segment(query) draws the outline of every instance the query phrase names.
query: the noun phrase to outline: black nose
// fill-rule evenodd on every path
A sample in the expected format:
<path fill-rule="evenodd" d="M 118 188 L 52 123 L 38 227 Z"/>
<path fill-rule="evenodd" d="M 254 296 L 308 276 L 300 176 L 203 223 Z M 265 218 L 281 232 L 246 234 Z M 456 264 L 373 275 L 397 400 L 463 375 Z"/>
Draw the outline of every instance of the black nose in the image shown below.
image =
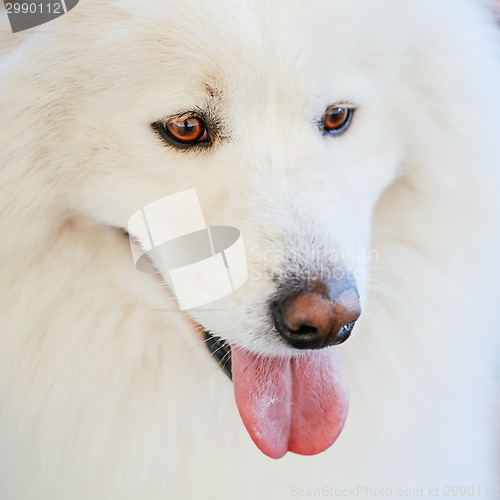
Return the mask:
<path fill-rule="evenodd" d="M 273 315 L 276 329 L 285 341 L 294 348 L 303 349 L 317 349 L 342 343 L 350 336 L 355 323 L 361 314 L 361 307 L 357 290 L 350 280 L 331 280 L 329 281 L 314 281 L 302 291 L 288 296 L 278 301 L 273 304 Z"/>

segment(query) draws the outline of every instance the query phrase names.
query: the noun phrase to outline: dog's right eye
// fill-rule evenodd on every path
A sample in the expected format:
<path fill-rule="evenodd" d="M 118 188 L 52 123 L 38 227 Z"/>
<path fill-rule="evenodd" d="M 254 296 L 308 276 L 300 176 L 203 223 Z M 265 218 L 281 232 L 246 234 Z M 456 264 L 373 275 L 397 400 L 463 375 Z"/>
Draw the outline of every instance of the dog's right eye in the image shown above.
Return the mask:
<path fill-rule="evenodd" d="M 152 125 L 168 143 L 174 146 L 184 148 L 196 145 L 203 145 L 208 144 L 210 140 L 207 127 L 203 119 L 194 115 L 189 115 L 160 121 Z"/>
<path fill-rule="evenodd" d="M 341 135 L 348 129 L 351 123 L 354 112 L 353 108 L 345 106 L 333 105 L 327 109 L 323 119 L 323 130 L 330 135 Z"/>

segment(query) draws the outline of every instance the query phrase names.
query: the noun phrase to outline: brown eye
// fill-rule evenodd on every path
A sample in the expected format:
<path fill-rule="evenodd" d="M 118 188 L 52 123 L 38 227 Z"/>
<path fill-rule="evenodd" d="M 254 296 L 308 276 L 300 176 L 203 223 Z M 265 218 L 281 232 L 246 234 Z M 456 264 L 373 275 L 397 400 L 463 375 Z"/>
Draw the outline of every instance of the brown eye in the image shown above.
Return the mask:
<path fill-rule="evenodd" d="M 346 131 L 350 125 L 354 111 L 354 109 L 345 107 L 332 106 L 327 109 L 324 118 L 324 122 L 323 126 L 325 131 L 333 135 L 339 135 Z"/>
<path fill-rule="evenodd" d="M 199 143 L 208 140 L 208 135 L 205 123 L 201 118 L 192 116 L 191 117 L 177 118 L 162 123 L 162 127 L 168 136 L 175 141 L 181 144 L 190 145 Z"/>

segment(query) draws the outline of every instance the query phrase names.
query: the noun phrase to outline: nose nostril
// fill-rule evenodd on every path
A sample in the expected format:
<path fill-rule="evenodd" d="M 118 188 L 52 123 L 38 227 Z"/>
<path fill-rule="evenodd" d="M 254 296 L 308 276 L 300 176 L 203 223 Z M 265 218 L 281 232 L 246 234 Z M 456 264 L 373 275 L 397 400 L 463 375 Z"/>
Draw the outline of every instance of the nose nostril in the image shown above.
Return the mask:
<path fill-rule="evenodd" d="M 340 329 L 336 336 L 336 340 L 334 345 L 337 345 L 342 343 L 346 341 L 350 336 L 354 327 L 356 322 L 355 321 L 346 324 Z"/>
<path fill-rule="evenodd" d="M 355 325 L 355 322 L 352 322 L 348 323 L 341 328 L 340 332 L 348 332 L 348 333 L 352 332 L 353 329 Z"/>
<path fill-rule="evenodd" d="M 306 335 L 313 334 L 313 335 L 317 334 L 318 330 L 318 329 L 312 326 L 307 325 L 303 325 L 296 331 L 291 332 L 298 335 Z"/>
<path fill-rule="evenodd" d="M 303 325 L 297 330 L 290 330 L 290 337 L 303 343 L 315 341 L 321 333 L 315 326 Z M 336 334 L 334 339 L 329 343 L 327 343 L 328 337 L 323 335 L 321 342 L 317 343 L 317 347 L 322 347 L 325 345 L 338 345 L 346 341 L 350 336 L 354 327 L 356 322 L 351 322 L 343 326 Z M 336 332 L 330 332 L 333 334 Z"/>

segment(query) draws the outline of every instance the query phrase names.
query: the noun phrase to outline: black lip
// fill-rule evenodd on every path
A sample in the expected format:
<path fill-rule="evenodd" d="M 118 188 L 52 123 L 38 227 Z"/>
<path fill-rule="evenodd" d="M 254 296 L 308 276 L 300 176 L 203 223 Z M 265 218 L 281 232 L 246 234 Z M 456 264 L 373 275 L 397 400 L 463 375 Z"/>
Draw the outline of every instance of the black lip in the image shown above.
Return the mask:
<path fill-rule="evenodd" d="M 214 336 L 209 332 L 205 330 L 205 343 L 211 354 L 215 358 L 219 365 L 230 379 L 232 380 L 231 346 L 223 339 L 219 337 Z"/>

